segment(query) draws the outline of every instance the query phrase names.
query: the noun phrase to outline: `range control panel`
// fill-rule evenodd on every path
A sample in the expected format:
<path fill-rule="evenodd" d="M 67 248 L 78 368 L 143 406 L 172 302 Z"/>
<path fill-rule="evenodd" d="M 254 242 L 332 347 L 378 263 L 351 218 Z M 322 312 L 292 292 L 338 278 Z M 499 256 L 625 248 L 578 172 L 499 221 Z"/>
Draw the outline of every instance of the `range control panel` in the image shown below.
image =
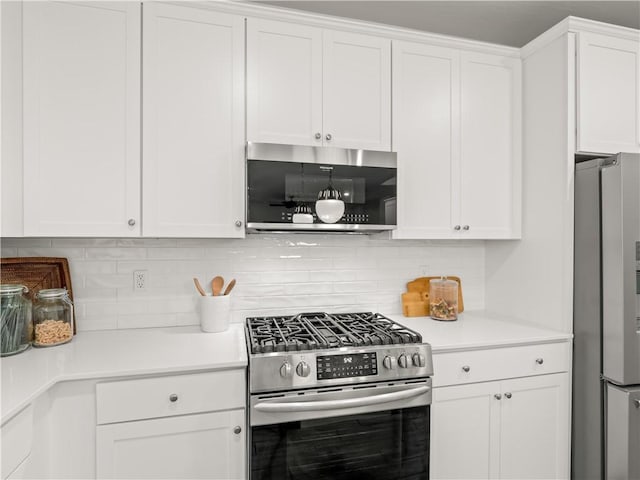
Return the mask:
<path fill-rule="evenodd" d="M 363 353 L 339 355 L 325 355 L 316 357 L 316 371 L 318 380 L 343 378 L 358 377 L 368 375 L 377 375 L 377 355 L 375 351 L 370 353 Z"/>

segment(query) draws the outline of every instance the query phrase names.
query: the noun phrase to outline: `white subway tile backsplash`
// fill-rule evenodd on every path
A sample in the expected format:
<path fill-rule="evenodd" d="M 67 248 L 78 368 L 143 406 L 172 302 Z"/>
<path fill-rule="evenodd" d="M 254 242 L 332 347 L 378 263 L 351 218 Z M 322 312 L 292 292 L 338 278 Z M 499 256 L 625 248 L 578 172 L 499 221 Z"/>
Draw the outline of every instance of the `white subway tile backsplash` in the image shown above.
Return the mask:
<path fill-rule="evenodd" d="M 390 240 L 387 234 L 374 236 L 320 235 L 250 235 L 245 239 L 209 239 L 1 238 L 2 256 L 61 256 L 69 258 L 74 294 L 78 330 L 157 327 L 198 324 L 197 296 L 192 279 L 197 276 L 209 291 L 212 276 L 223 275 L 227 282 L 236 277 L 237 285 L 232 294 L 232 321 L 241 322 L 248 316 L 289 315 L 307 311 L 347 312 L 352 311 L 377 311 L 388 314 L 401 314 L 401 294 L 410 280 L 423 275 L 456 275 L 462 278 L 465 309 L 480 309 L 484 307 L 484 278 L 485 252 L 484 241 L 448 241 Z M 146 270 L 146 289 L 134 291 L 133 272 L 137 270 Z"/>
<path fill-rule="evenodd" d="M 146 258 L 147 249 L 145 248 L 112 247 L 114 248 L 86 248 L 86 258 L 89 259 L 117 260 L 124 259 L 142 259 Z"/>

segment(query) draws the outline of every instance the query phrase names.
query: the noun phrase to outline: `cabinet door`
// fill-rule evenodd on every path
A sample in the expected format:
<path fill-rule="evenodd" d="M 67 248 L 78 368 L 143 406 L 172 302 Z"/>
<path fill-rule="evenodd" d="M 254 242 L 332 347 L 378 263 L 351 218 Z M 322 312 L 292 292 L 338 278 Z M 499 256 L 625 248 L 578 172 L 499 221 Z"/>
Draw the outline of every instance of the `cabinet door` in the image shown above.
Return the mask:
<path fill-rule="evenodd" d="M 322 145 L 322 29 L 281 22 L 248 18 L 247 23 L 247 141 L 304 145 Z"/>
<path fill-rule="evenodd" d="M 520 59 L 475 53 L 461 53 L 461 129 L 460 212 L 461 238 L 516 238 L 520 237 L 521 195 L 520 179 L 521 157 L 521 76 Z"/>
<path fill-rule="evenodd" d="M 140 4 L 127 2 L 95 2 L 81 3 L 59 2 L 23 2 L 24 208 L 24 235 L 71 236 L 138 236 L 140 229 Z"/>
<path fill-rule="evenodd" d="M 398 228 L 393 233 L 394 238 L 450 238 L 454 236 L 453 224 L 457 219 L 459 209 L 457 188 L 459 149 L 459 53 L 451 49 L 393 41 L 393 149 L 398 154 Z"/>
<path fill-rule="evenodd" d="M 623 152 L 640 152 L 640 41 L 636 41 L 611 37 L 581 31 L 578 35 L 577 54 L 577 141 L 576 150 L 582 152 L 612 153 Z"/>
<path fill-rule="evenodd" d="M 143 140 L 143 232 L 144 236 L 243 237 L 245 229 L 235 223 L 244 220 L 244 18 L 237 16 L 180 6 L 151 3 L 144 5 L 143 99 L 144 111 Z"/>
<path fill-rule="evenodd" d="M 499 459 L 499 432 L 500 400 L 494 396 L 500 393 L 500 382 L 487 382 L 460 386 L 443 387 L 434 389 L 431 415 L 430 479 L 481 479 L 496 478 Z"/>
<path fill-rule="evenodd" d="M 97 471 L 97 478 L 131 479 L 140 478 L 169 479 L 173 478 L 190 479 L 245 479 L 245 421 L 243 409 L 226 411 L 97 426 Z M 240 427 L 240 433 L 235 433 L 236 427 Z"/>
<path fill-rule="evenodd" d="M 325 145 L 349 148 L 390 151 L 391 142 L 391 42 L 387 39 L 350 33 L 325 30 L 323 34 L 323 129 Z"/>
<path fill-rule="evenodd" d="M 570 427 L 568 386 L 569 382 L 568 374 L 552 374 L 502 381 L 502 402 L 500 429 L 501 448 L 500 457 L 500 477 L 508 479 L 529 478 L 543 479 L 548 478 L 569 478 L 570 443 L 569 436 Z"/>

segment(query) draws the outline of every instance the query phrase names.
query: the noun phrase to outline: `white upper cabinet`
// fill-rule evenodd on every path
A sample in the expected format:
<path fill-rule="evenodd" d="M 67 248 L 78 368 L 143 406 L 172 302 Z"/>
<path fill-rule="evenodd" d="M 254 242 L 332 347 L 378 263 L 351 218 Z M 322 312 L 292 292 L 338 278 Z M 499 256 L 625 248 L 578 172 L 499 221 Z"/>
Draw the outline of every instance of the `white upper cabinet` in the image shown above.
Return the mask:
<path fill-rule="evenodd" d="M 249 18 L 247 22 L 247 137 L 248 141 L 320 146 L 324 145 L 390 151 L 391 100 L 390 79 L 390 41 L 372 36 L 341 32 L 282 22 Z"/>
<path fill-rule="evenodd" d="M 140 229 L 140 4 L 128 2 L 81 3 L 59 2 L 23 2 L 23 73 L 24 217 L 24 234 L 30 236 L 139 236 Z"/>
<path fill-rule="evenodd" d="M 459 155 L 459 52 L 452 49 L 402 42 L 393 42 L 393 149 L 398 153 L 398 228 L 394 233 L 394 238 L 450 238 L 454 233 L 452 228 L 459 214 L 459 201 L 456 190 Z"/>
<path fill-rule="evenodd" d="M 249 141 L 306 145 L 322 145 L 322 29 L 281 22 L 253 19 L 247 19 L 247 137 Z M 320 138 L 315 137 L 316 132 Z"/>
<path fill-rule="evenodd" d="M 613 153 L 622 152 L 640 152 L 640 40 L 636 41 L 588 32 L 578 32 L 577 39 L 577 140 L 576 150 L 580 152 Z"/>
<path fill-rule="evenodd" d="M 453 49 L 403 42 L 394 42 L 393 69 L 393 148 L 398 154 L 398 227 L 393 238 L 467 238 L 471 239 L 516 238 L 520 237 L 520 170 L 521 166 L 520 137 L 521 88 L 520 61 L 514 57 L 465 52 Z"/>
<path fill-rule="evenodd" d="M 391 45 L 388 39 L 356 34 L 325 30 L 323 34 L 323 129 L 325 145 L 329 145 L 346 148 L 358 148 L 372 150 L 390 150 L 391 140 Z"/>
<path fill-rule="evenodd" d="M 244 17 L 181 6 L 152 3 L 144 4 L 143 47 L 143 235 L 169 237 L 244 237 Z"/>
<path fill-rule="evenodd" d="M 521 64 L 518 58 L 466 52 L 461 54 L 461 103 L 460 196 L 460 210 L 459 223 L 462 238 L 518 238 L 520 234 L 521 204 Z"/>

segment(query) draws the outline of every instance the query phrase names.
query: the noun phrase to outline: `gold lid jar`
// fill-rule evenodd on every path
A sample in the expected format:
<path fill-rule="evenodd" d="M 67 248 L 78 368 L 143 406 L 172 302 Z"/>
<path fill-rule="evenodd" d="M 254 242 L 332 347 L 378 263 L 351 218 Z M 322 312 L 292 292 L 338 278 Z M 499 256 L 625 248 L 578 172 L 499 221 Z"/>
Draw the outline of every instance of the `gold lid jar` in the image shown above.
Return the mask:
<path fill-rule="evenodd" d="M 58 345 L 69 342 L 73 337 L 73 306 L 66 289 L 62 288 L 40 290 L 36 296 L 33 309 L 34 337 L 33 345 L 36 347 L 45 347 Z"/>
<path fill-rule="evenodd" d="M 456 281 L 448 280 L 445 276 L 438 279 L 431 279 L 430 284 L 429 299 L 430 315 L 432 319 L 449 321 L 457 319 L 458 309 L 458 285 Z"/>
<path fill-rule="evenodd" d="M 16 284 L 2 284 L 0 288 L 0 356 L 8 356 L 22 352 L 30 347 L 33 333 L 32 317 L 32 304 L 30 300 L 26 295 L 28 289 L 24 285 Z"/>

